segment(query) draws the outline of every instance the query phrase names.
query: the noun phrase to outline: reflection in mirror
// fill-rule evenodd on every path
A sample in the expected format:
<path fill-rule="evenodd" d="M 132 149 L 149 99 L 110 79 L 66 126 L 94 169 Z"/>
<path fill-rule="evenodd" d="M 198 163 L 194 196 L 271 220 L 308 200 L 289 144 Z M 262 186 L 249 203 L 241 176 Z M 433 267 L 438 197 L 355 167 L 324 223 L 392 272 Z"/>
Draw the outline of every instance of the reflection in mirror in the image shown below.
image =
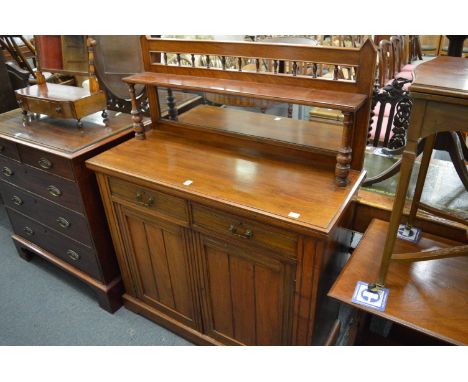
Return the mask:
<path fill-rule="evenodd" d="M 161 114 L 161 119 L 197 128 L 214 130 L 220 134 L 239 135 L 254 137 L 261 140 L 299 146 L 303 149 L 310 147 L 329 152 L 337 152 L 340 147 L 343 129 L 342 118 L 329 119 L 312 118 L 314 108 L 304 105 L 283 103 L 262 99 L 205 92 L 192 92 L 169 89 L 159 89 Z"/>

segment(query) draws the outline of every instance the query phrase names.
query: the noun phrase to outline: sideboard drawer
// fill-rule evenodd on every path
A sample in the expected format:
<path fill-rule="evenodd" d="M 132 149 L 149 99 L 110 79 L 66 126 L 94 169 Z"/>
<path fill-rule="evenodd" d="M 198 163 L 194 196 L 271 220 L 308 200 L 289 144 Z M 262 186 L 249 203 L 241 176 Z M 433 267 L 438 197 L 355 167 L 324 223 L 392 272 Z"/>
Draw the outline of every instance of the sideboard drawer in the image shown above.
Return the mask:
<path fill-rule="evenodd" d="M 102 279 L 101 274 L 94 251 L 84 246 L 79 243 L 64 237 L 60 234 L 37 222 L 9 208 L 8 213 L 15 233 L 20 236 L 43 248 L 47 251 L 95 278 Z"/>
<path fill-rule="evenodd" d="M 199 205 L 193 203 L 192 207 L 193 225 L 195 229 L 200 228 L 245 242 L 257 244 L 274 250 L 280 253 L 295 257 L 297 252 L 297 248 L 298 234 L 249 220 L 233 215 Z"/>
<path fill-rule="evenodd" d="M 158 214 L 177 219 L 178 221 L 188 223 L 188 213 L 187 202 L 183 199 L 157 191 L 152 190 L 115 178 L 109 178 L 109 184 L 112 195 L 119 197 L 128 201 L 137 206 L 143 207 L 150 211 L 154 212 Z"/>
<path fill-rule="evenodd" d="M 64 208 L 32 194 L 26 191 L 13 186 L 5 182 L 0 182 L 0 190 L 3 196 L 5 205 L 22 213 L 41 223 L 90 247 L 93 247 L 93 242 L 86 218 L 82 215 Z"/>
<path fill-rule="evenodd" d="M 20 146 L 19 150 L 23 163 L 27 164 L 34 167 L 53 174 L 64 177 L 71 180 L 74 180 L 73 170 L 71 165 L 71 161 L 65 158 L 61 157 L 39 150 L 24 146 Z"/>
<path fill-rule="evenodd" d="M 20 161 L 20 158 L 16 143 L 0 138 L 0 155 L 2 155 L 18 161 Z"/>

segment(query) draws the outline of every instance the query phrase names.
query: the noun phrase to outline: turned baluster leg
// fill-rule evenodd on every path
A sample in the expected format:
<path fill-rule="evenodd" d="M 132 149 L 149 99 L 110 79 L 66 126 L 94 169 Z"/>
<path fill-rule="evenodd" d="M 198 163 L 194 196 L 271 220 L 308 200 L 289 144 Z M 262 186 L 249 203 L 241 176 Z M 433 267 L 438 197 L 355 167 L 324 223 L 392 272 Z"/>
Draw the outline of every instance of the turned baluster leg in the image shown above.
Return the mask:
<path fill-rule="evenodd" d="M 335 178 L 337 186 L 345 187 L 349 182 L 348 177 L 352 155 L 351 143 L 353 126 L 354 122 L 354 113 L 343 113 L 344 116 L 343 125 L 342 144 L 337 155 L 337 162 L 335 170 Z"/>
<path fill-rule="evenodd" d="M 172 120 L 176 121 L 177 120 L 178 112 L 176 106 L 175 98 L 173 94 L 173 90 L 169 88 L 168 88 L 167 92 L 167 96 L 166 98 L 168 107 L 169 119 Z"/>
<path fill-rule="evenodd" d="M 133 124 L 133 128 L 135 133 L 135 138 L 141 140 L 145 139 L 145 135 L 144 126 L 142 122 L 142 118 L 140 112 L 138 108 L 138 103 L 136 97 L 135 88 L 135 84 L 128 84 L 131 101 L 132 108 L 131 112 Z"/>

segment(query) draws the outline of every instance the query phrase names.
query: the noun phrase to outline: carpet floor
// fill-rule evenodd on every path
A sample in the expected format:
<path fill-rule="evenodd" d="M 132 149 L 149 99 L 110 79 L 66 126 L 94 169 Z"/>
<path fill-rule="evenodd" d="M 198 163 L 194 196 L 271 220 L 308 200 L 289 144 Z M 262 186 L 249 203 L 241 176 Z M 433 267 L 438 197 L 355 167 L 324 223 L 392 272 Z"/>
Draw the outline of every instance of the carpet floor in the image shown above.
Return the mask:
<path fill-rule="evenodd" d="M 90 288 L 63 271 L 36 256 L 28 263 L 19 257 L 10 237 L 11 229 L 5 209 L 0 204 L 0 345 L 192 345 L 189 342 L 167 330 L 123 307 L 113 314 L 108 313 L 100 308 Z"/>

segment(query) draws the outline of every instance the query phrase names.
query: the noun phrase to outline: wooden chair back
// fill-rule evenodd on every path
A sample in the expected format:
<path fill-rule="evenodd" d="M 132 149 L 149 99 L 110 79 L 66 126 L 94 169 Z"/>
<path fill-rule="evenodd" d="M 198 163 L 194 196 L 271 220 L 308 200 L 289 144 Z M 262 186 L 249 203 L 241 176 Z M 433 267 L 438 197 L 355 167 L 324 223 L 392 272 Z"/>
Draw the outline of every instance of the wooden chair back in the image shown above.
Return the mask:
<path fill-rule="evenodd" d="M 402 36 L 397 36 L 395 35 L 390 38 L 391 45 L 392 43 L 394 62 L 394 68 L 393 66 L 394 73 L 393 78 L 395 78 L 397 74 L 397 73 L 401 72 L 402 66 L 403 68 L 404 58 L 404 51 L 403 40 Z"/>
<path fill-rule="evenodd" d="M 388 40 L 381 40 L 379 44 L 378 57 L 378 72 L 379 84 L 380 88 L 384 87 L 386 83 L 394 77 L 395 70 L 394 67 L 394 54 L 392 42 Z"/>

